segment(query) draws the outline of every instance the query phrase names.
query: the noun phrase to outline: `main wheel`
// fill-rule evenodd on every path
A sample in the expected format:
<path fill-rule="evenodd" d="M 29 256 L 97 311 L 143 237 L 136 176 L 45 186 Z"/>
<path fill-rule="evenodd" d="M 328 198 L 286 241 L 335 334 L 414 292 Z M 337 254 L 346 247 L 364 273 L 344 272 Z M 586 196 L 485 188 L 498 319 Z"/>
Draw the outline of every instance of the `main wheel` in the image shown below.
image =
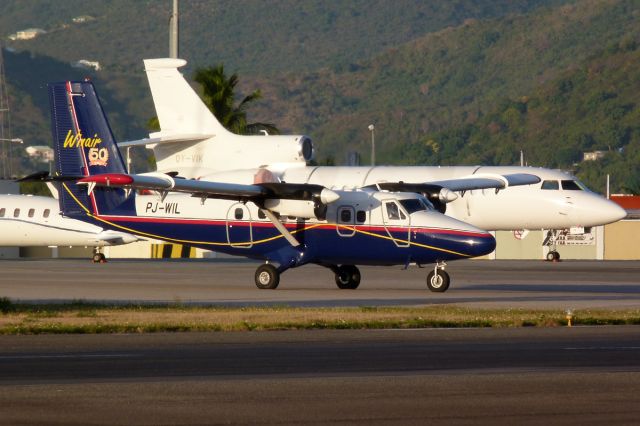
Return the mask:
<path fill-rule="evenodd" d="M 338 271 L 335 275 L 335 280 L 338 288 L 343 289 L 355 289 L 359 286 L 361 278 L 360 271 L 356 266 L 352 265 L 343 265 L 338 267 Z"/>
<path fill-rule="evenodd" d="M 449 287 L 450 282 L 450 278 L 447 272 L 443 270 L 439 270 L 437 276 L 433 270 L 428 274 L 426 281 L 429 290 L 433 292 L 445 292 Z"/>
<path fill-rule="evenodd" d="M 270 264 L 263 264 L 257 268 L 255 275 L 255 282 L 256 286 L 260 289 L 277 289 L 279 282 L 280 274 L 274 266 Z"/>
<path fill-rule="evenodd" d="M 93 254 L 92 258 L 92 262 L 95 263 L 104 263 L 106 262 L 106 258 L 104 254 L 99 252 L 97 252 Z"/>

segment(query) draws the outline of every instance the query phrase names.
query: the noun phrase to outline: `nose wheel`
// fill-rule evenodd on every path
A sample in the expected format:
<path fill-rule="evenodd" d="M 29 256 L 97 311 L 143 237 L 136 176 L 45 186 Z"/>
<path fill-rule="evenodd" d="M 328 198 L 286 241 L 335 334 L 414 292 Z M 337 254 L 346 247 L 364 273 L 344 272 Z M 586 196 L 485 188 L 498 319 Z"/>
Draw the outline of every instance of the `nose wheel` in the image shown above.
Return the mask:
<path fill-rule="evenodd" d="M 445 264 L 438 263 L 434 268 L 427 276 L 426 281 L 428 287 L 430 291 L 435 292 L 445 292 L 449 288 L 450 282 L 450 278 L 448 274 L 444 269 Z"/>
<path fill-rule="evenodd" d="M 92 262 L 95 263 L 106 263 L 106 259 L 105 255 L 98 250 L 98 248 L 95 248 L 92 258 Z"/>

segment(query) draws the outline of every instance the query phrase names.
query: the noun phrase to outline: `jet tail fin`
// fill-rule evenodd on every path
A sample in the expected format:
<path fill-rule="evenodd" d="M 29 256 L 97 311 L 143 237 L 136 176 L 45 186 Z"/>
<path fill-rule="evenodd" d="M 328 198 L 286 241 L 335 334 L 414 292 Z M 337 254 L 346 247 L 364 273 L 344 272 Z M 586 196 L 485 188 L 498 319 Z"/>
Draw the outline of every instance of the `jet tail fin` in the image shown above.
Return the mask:
<path fill-rule="evenodd" d="M 80 178 L 102 173 L 126 173 L 124 162 L 119 152 L 112 132 L 92 82 L 67 82 L 48 84 L 50 102 L 53 142 L 57 176 L 63 180 L 67 178 Z M 99 189 L 89 194 L 85 187 L 79 186 L 72 181 L 62 182 L 59 201 L 63 214 L 70 216 L 84 216 L 88 214 L 112 213 L 126 207 L 129 212 L 133 207 L 133 196 L 127 197 L 124 190 L 112 188 Z"/>
<path fill-rule="evenodd" d="M 145 59 L 144 64 L 156 111 L 163 135 L 181 134 L 220 135 L 229 133 L 220 123 L 177 69 L 187 64 L 184 59 L 164 58 L 158 59 Z"/>

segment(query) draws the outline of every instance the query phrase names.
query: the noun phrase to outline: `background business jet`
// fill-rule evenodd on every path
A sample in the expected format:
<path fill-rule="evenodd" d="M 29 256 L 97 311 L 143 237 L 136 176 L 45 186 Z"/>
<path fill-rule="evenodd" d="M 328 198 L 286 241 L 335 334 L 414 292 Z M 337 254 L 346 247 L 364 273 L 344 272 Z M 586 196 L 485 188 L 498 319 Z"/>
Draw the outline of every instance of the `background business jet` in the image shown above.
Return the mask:
<path fill-rule="evenodd" d="M 577 226 L 586 228 L 614 222 L 625 217 L 625 211 L 616 204 L 589 190 L 572 175 L 556 170 L 528 167 L 439 167 L 417 166 L 345 167 L 308 167 L 307 162 L 313 158 L 314 148 L 310 138 L 303 135 L 240 136 L 227 131 L 217 120 L 177 69 L 187 63 L 180 59 L 147 59 L 144 63 L 161 131 L 150 135 L 150 139 L 120 143 L 121 148 L 144 145 L 154 150 L 158 172 L 173 172 L 184 178 L 250 184 L 259 169 L 267 169 L 281 180 L 287 182 L 319 184 L 333 189 L 375 186 L 381 190 L 411 191 L 423 194 L 443 213 L 486 230 L 561 229 Z M 555 249 L 552 257 L 560 258 Z"/>
<path fill-rule="evenodd" d="M 74 219 L 63 217 L 60 212 L 59 203 L 55 198 L 42 196 L 9 194 L 11 195 L 0 195 L 0 246 L 11 247 L 41 247 L 74 246 L 94 247 L 94 253 L 92 259 L 96 263 L 105 261 L 105 255 L 100 251 L 101 247 L 127 244 L 140 239 L 124 232 L 106 230 L 101 227 Z"/>

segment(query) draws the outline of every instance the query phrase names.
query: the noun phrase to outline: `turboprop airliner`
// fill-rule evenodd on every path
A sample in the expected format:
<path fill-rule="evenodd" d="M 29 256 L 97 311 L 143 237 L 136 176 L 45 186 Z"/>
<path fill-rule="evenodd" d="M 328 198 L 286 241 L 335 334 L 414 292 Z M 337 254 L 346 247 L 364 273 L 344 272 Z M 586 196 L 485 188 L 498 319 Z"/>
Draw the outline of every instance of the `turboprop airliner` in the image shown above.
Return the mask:
<path fill-rule="evenodd" d="M 187 63 L 181 59 L 147 59 L 144 63 L 161 131 L 150 135 L 149 139 L 120 143 L 121 147 L 144 145 L 154 150 L 158 172 L 176 173 L 181 177 L 226 182 L 249 183 L 258 170 L 266 168 L 284 182 L 319 184 L 329 188 L 360 188 L 368 186 L 399 191 L 415 191 L 424 195 L 443 213 L 486 230 L 562 229 L 574 226 L 587 227 L 607 224 L 625 218 L 625 211 L 614 203 L 590 191 L 573 176 L 561 171 L 528 167 L 429 167 L 423 166 L 387 167 L 307 167 L 307 162 L 313 158 L 314 148 L 310 138 L 303 135 L 280 135 L 244 136 L 232 134 L 221 125 L 177 69 Z M 551 255 L 560 258 L 555 250 Z"/>
<path fill-rule="evenodd" d="M 94 247 L 93 262 L 102 263 L 107 260 L 99 248 L 109 246 L 125 244 L 140 240 L 136 236 L 118 231 L 107 230 L 103 227 L 61 216 L 58 200 L 52 197 L 10 194 L 11 195 L 0 195 L 0 246 L 11 247 L 36 247 L 79 246 Z"/>
<path fill-rule="evenodd" d="M 244 184 L 182 179 L 162 173 L 128 174 L 92 82 L 85 81 L 49 84 L 56 169 L 56 175 L 49 179 L 60 182 L 60 206 L 64 215 L 113 230 L 267 261 L 256 269 L 255 282 L 258 288 L 271 289 L 278 287 L 281 272 L 310 263 L 324 266 L 333 271 L 338 288 L 355 289 L 360 283 L 360 272 L 356 265 L 435 264 L 427 276 L 427 286 L 433 291 L 446 291 L 450 281 L 444 267 L 445 261 L 486 255 L 495 249 L 495 238 L 485 231 L 437 212 L 426 198 L 418 194 L 363 188 L 344 190 L 332 190 L 317 184 L 296 184 L 279 182 L 273 174 L 264 169 L 256 173 L 251 184 Z M 157 195 L 142 195 L 135 193 L 139 189 L 157 191 Z"/>

